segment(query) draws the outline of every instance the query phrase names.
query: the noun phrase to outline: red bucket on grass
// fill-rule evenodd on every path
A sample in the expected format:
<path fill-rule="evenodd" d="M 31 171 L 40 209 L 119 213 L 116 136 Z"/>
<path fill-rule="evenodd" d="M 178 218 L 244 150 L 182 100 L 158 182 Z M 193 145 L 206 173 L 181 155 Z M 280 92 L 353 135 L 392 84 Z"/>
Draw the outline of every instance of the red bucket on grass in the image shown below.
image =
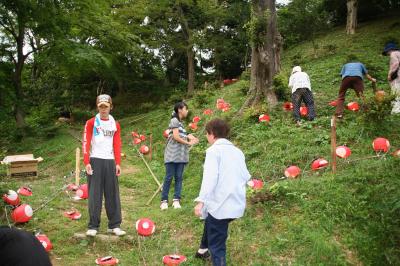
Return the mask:
<path fill-rule="evenodd" d="M 329 165 L 329 162 L 326 160 L 322 158 L 318 158 L 320 159 L 317 159 L 313 161 L 311 166 L 312 170 L 316 171 L 326 167 Z"/>
<path fill-rule="evenodd" d="M 17 193 L 23 196 L 32 196 L 32 190 L 28 187 L 22 186 L 24 187 L 20 187 L 17 191 Z"/>
<path fill-rule="evenodd" d="M 336 149 L 336 155 L 341 158 L 348 158 L 351 154 L 351 149 L 346 146 L 338 146 Z"/>
<path fill-rule="evenodd" d="M 194 116 L 192 120 L 193 123 L 197 123 L 202 119 L 198 116 Z"/>
<path fill-rule="evenodd" d="M 155 225 L 153 221 L 147 218 L 143 218 L 136 221 L 136 229 L 138 234 L 142 236 L 148 236 L 152 235 L 155 231 Z"/>
<path fill-rule="evenodd" d="M 301 169 L 299 167 L 295 166 L 291 166 L 287 168 L 284 173 L 287 178 L 289 178 L 293 179 L 297 177 L 301 172 Z"/>
<path fill-rule="evenodd" d="M 71 211 L 66 211 L 63 213 L 64 217 L 68 218 L 72 220 L 76 220 L 80 219 L 82 215 L 81 214 L 79 211 L 75 210 L 69 210 Z"/>
<path fill-rule="evenodd" d="M 179 265 L 180 264 L 186 261 L 188 259 L 185 256 L 176 254 L 171 254 L 173 255 L 166 255 L 163 257 L 163 261 L 164 265 L 169 266 Z"/>
<path fill-rule="evenodd" d="M 13 190 L 8 190 L 8 192 L 7 193 L 3 195 L 3 200 L 8 204 L 14 206 L 18 205 L 20 203 L 20 199 L 17 193 Z"/>
<path fill-rule="evenodd" d="M 283 105 L 283 109 L 286 111 L 290 111 L 293 110 L 293 106 L 292 102 L 285 102 Z"/>
<path fill-rule="evenodd" d="M 358 111 L 359 109 L 359 104 L 356 102 L 351 102 L 347 104 L 347 109 L 351 111 Z"/>
<path fill-rule="evenodd" d="M 76 196 L 81 199 L 87 199 L 89 195 L 88 194 L 88 185 L 86 184 L 82 184 L 76 191 Z"/>
<path fill-rule="evenodd" d="M 374 138 L 373 144 L 373 148 L 375 152 L 383 152 L 387 153 L 390 148 L 390 142 L 385 138 L 380 137 L 375 139 Z"/>
<path fill-rule="evenodd" d="M 258 179 L 251 179 L 251 180 L 247 182 L 247 185 L 253 189 L 256 190 L 262 189 L 263 185 L 263 181 Z"/>
<path fill-rule="evenodd" d="M 266 114 L 263 114 L 259 116 L 259 120 L 260 124 L 262 122 L 266 123 L 270 122 L 270 116 Z"/>
<path fill-rule="evenodd" d="M 144 145 L 142 145 L 139 150 L 141 152 L 139 153 L 145 154 L 149 153 L 150 150 L 148 146 Z"/>
<path fill-rule="evenodd" d="M 51 242 L 48 237 L 44 234 L 39 234 L 37 235 L 36 236 L 36 237 L 41 243 L 45 250 L 48 252 L 53 248 L 53 246 Z"/>
<path fill-rule="evenodd" d="M 97 258 L 95 261 L 96 264 L 99 265 L 115 265 L 119 263 L 119 260 L 118 259 L 111 256 L 105 256 L 107 257 Z"/>
<path fill-rule="evenodd" d="M 308 112 L 308 108 L 304 106 L 301 106 L 300 108 L 300 112 L 301 116 L 307 116 Z"/>
<path fill-rule="evenodd" d="M 30 205 L 26 204 L 23 204 L 15 208 L 11 214 L 11 216 L 12 220 L 16 223 L 25 223 L 29 221 L 32 217 L 33 215 L 33 211 Z"/>

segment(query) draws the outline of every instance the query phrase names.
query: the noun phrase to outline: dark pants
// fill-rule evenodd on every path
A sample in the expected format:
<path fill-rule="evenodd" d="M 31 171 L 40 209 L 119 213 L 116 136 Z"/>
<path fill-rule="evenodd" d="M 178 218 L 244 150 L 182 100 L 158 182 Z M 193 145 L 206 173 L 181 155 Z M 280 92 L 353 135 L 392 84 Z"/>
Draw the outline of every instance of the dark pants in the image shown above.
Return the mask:
<path fill-rule="evenodd" d="M 105 200 L 105 207 L 107 216 L 109 221 L 108 226 L 109 229 L 119 228 L 122 221 L 118 179 L 116 175 L 116 170 L 115 161 L 111 159 L 107 159 L 91 158 L 90 161 L 93 171 L 93 175 L 88 176 L 88 185 L 89 193 L 88 204 L 90 220 L 89 221 L 88 228 L 98 230 L 100 223 L 103 193 Z"/>
<path fill-rule="evenodd" d="M 162 194 L 161 200 L 168 200 L 168 196 L 170 187 L 172 180 L 173 177 L 175 177 L 175 184 L 174 199 L 180 199 L 181 197 L 182 186 L 183 178 L 183 173 L 186 163 L 165 163 L 166 171 L 166 176 L 165 176 L 163 185 Z"/>
<path fill-rule="evenodd" d="M 308 119 L 310 120 L 314 120 L 315 116 L 315 112 L 314 101 L 312 93 L 308 88 L 299 88 L 292 94 L 293 112 L 294 120 L 299 121 L 301 120 L 300 116 L 300 112 L 301 102 L 303 101 L 305 104 L 308 110 Z"/>
<path fill-rule="evenodd" d="M 362 98 L 364 101 L 363 96 L 364 86 L 363 81 L 360 77 L 356 76 L 358 77 L 346 77 L 342 80 L 337 101 L 337 103 L 335 115 L 339 116 L 343 115 L 344 107 L 345 96 L 347 91 L 349 88 L 353 89 L 356 93 L 357 96 Z"/>
<path fill-rule="evenodd" d="M 212 216 L 209 213 L 204 223 L 204 229 L 200 247 L 202 249 L 208 248 L 211 254 L 213 266 L 226 266 L 226 242 L 228 235 L 228 224 L 234 219 L 217 219 Z"/>
<path fill-rule="evenodd" d="M 39 240 L 30 232 L 29 232 L 15 228 L 4 227 L 0 227 L 0 265 L 5 266 L 50 266 L 52 265 L 48 254 L 43 247 Z"/>

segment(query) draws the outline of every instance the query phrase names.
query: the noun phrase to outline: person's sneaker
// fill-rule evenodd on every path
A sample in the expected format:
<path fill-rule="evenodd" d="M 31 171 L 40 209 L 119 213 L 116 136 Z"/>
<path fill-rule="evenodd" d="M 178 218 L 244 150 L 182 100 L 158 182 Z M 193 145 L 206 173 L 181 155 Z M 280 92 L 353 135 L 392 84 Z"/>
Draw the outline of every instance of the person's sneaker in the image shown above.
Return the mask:
<path fill-rule="evenodd" d="M 198 251 L 196 252 L 195 257 L 196 258 L 198 258 L 204 260 L 208 260 L 206 259 L 210 258 L 210 254 L 208 250 L 203 253 L 201 253 Z"/>
<path fill-rule="evenodd" d="M 122 236 L 126 234 L 127 233 L 119 228 L 115 228 L 113 229 L 107 229 L 107 233 L 111 233 L 117 236 Z"/>
<path fill-rule="evenodd" d="M 93 229 L 88 229 L 86 233 L 87 236 L 92 236 L 92 237 L 96 236 L 97 232 L 97 230 Z"/>
<path fill-rule="evenodd" d="M 179 199 L 174 199 L 172 205 L 174 208 L 174 209 L 178 209 L 181 208 L 180 201 Z"/>
<path fill-rule="evenodd" d="M 161 202 L 160 208 L 161 210 L 165 210 L 168 209 L 168 202 L 164 200 L 164 201 Z"/>

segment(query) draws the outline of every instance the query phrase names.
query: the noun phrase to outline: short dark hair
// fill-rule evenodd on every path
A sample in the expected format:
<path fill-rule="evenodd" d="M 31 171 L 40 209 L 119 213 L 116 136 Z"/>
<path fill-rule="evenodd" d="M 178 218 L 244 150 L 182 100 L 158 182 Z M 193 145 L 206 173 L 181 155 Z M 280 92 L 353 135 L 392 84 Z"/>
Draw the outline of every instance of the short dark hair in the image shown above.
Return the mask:
<path fill-rule="evenodd" d="M 211 120 L 207 123 L 205 128 L 207 133 L 209 134 L 213 134 L 216 138 L 228 138 L 230 132 L 230 128 L 227 122 L 221 119 L 217 119 L 219 118 Z"/>

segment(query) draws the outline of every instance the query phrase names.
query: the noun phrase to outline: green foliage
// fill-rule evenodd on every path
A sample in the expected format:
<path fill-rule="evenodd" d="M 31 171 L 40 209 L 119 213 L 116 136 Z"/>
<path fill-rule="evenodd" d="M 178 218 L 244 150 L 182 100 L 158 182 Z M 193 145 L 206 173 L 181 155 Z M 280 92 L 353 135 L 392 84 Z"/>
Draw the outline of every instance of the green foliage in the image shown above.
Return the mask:
<path fill-rule="evenodd" d="M 379 100 L 379 101 L 375 98 L 369 98 L 366 103 L 367 111 L 363 113 L 365 114 L 363 116 L 365 124 L 374 125 L 378 127 L 382 126 L 383 123 L 388 117 L 391 113 L 392 107 L 392 102 L 395 98 L 395 95 L 389 94 L 387 92 L 383 100 Z"/>
<path fill-rule="evenodd" d="M 204 108 L 209 103 L 209 99 L 213 97 L 215 94 L 215 90 L 213 89 L 209 89 L 205 90 L 197 91 L 193 98 L 193 104 L 195 108 L 200 109 Z"/>
<path fill-rule="evenodd" d="M 267 33 L 267 28 L 268 18 L 270 15 L 270 13 L 267 9 L 264 13 L 258 10 L 253 9 L 255 8 L 259 9 L 253 5 L 253 7 L 251 11 L 251 17 L 249 21 L 244 26 L 247 31 L 247 33 L 249 37 L 250 44 L 252 44 L 252 46 L 257 46 L 261 45 L 265 43 L 265 37 Z"/>
<path fill-rule="evenodd" d="M 318 43 L 314 43 L 315 38 L 318 33 L 326 30 L 330 28 L 329 19 L 329 15 L 324 8 L 323 4 L 323 0 L 293 0 L 288 5 L 283 7 L 278 10 L 278 25 L 280 32 L 284 38 L 285 42 L 284 43 L 285 47 L 289 47 L 305 40 L 311 40 L 315 50 L 318 50 Z"/>
<path fill-rule="evenodd" d="M 291 92 L 289 88 L 288 90 L 288 83 L 289 83 L 287 74 L 283 72 L 280 72 L 278 75 L 274 76 L 273 84 L 274 86 L 274 91 L 279 101 L 285 101 L 290 100 Z"/>

